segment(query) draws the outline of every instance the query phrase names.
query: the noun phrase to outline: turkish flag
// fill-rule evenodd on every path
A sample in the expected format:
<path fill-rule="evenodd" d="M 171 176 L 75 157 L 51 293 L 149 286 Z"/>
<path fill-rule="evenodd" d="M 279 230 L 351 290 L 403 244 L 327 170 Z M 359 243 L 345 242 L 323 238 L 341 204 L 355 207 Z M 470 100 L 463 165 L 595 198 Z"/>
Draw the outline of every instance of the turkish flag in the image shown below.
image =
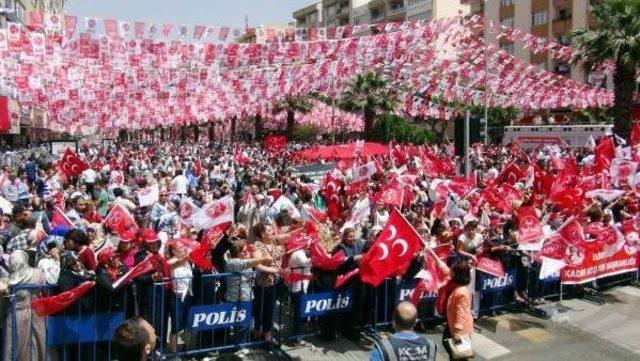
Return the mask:
<path fill-rule="evenodd" d="M 558 232 L 567 243 L 571 245 L 575 245 L 584 243 L 585 241 L 584 233 L 582 227 L 574 217 L 570 217 L 558 230 Z"/>
<path fill-rule="evenodd" d="M 200 211 L 191 217 L 193 227 L 198 230 L 207 229 L 226 222 L 233 222 L 234 218 L 233 207 L 233 199 L 230 195 L 209 203 L 200 209 Z"/>
<path fill-rule="evenodd" d="M 59 313 L 76 302 L 95 285 L 95 281 L 87 281 L 72 289 L 53 296 L 36 299 L 31 300 L 31 308 L 34 312 L 34 313 L 40 317 L 44 317 Z"/>
<path fill-rule="evenodd" d="M 503 266 L 500 261 L 496 260 L 486 257 L 479 257 L 477 260 L 476 269 L 482 272 L 501 278 L 505 277 L 505 274 Z"/>
<path fill-rule="evenodd" d="M 265 137 L 263 142 L 265 149 L 270 155 L 274 155 L 281 154 L 286 149 L 287 141 L 286 136 L 280 135 L 270 135 Z"/>
<path fill-rule="evenodd" d="M 121 278 L 117 280 L 112 284 L 112 288 L 114 289 L 118 288 L 122 284 L 127 283 L 140 276 L 148 273 L 152 271 L 157 271 L 162 269 L 161 262 L 163 262 L 159 260 L 160 256 L 153 254 L 149 254 L 145 259 L 136 265 L 132 268 L 125 274 Z"/>
<path fill-rule="evenodd" d="M 225 222 L 210 228 L 204 231 L 201 243 L 208 244 L 210 248 L 214 248 L 221 239 L 223 238 L 224 234 L 230 226 L 232 224 L 229 222 Z"/>
<path fill-rule="evenodd" d="M 208 271 L 213 269 L 213 266 L 210 255 L 210 251 L 212 248 L 208 242 L 203 242 L 189 253 L 189 260 L 196 266 L 200 269 L 204 271 Z"/>
<path fill-rule="evenodd" d="M 508 184 L 513 185 L 521 179 L 525 177 L 525 175 L 519 167 L 512 162 L 506 167 L 503 170 L 498 177 L 498 182 L 503 182 Z"/>
<path fill-rule="evenodd" d="M 594 170 L 597 173 L 604 171 L 609 170 L 611 160 L 615 158 L 615 147 L 611 137 L 603 137 L 599 142 L 596 147 L 595 151 Z"/>
<path fill-rule="evenodd" d="M 522 206 L 518 211 L 518 218 L 519 236 L 518 243 L 534 243 L 538 241 L 543 235 L 542 227 L 538 218 L 535 208 L 528 206 Z"/>
<path fill-rule="evenodd" d="M 396 183 L 394 183 L 382 187 L 379 192 L 375 195 L 374 199 L 381 203 L 394 206 L 402 207 L 403 193 L 404 190 L 402 186 Z"/>
<path fill-rule="evenodd" d="M 555 205 L 561 209 L 573 212 L 582 209 L 584 197 L 584 191 L 580 188 L 568 188 L 558 192 L 554 192 L 550 198 L 551 202 Z"/>
<path fill-rule="evenodd" d="M 623 186 L 632 184 L 636 171 L 638 167 L 638 163 L 632 161 L 615 158 L 610 163 L 610 175 L 614 185 L 619 186 Z"/>
<path fill-rule="evenodd" d="M 341 251 L 331 256 L 328 255 L 324 248 L 318 241 L 312 243 L 309 247 L 309 252 L 313 267 L 323 270 L 331 271 L 336 269 L 345 259 L 344 252 Z"/>
<path fill-rule="evenodd" d="M 61 171 L 66 175 L 70 177 L 76 178 L 80 176 L 83 171 L 90 168 L 90 165 L 79 157 L 78 157 L 76 153 L 69 148 L 68 147 L 58 165 Z"/>
<path fill-rule="evenodd" d="M 414 254 L 420 249 L 423 244 L 421 239 L 408 222 L 395 208 L 389 217 L 384 229 L 380 233 L 370 250 L 364 255 L 360 267 L 360 274 L 363 282 L 376 286 L 380 284 L 385 278 L 394 275 L 403 275 L 412 260 Z"/>
<path fill-rule="evenodd" d="M 107 227 L 114 233 L 120 236 L 129 231 L 135 231 L 139 228 L 133 216 L 124 208 L 118 204 L 117 204 L 112 207 L 109 213 L 102 222 Z"/>
<path fill-rule="evenodd" d="M 539 253 L 540 256 L 543 257 L 561 260 L 565 259 L 567 245 L 565 241 L 562 236 L 557 235 L 544 242 L 544 243 Z"/>

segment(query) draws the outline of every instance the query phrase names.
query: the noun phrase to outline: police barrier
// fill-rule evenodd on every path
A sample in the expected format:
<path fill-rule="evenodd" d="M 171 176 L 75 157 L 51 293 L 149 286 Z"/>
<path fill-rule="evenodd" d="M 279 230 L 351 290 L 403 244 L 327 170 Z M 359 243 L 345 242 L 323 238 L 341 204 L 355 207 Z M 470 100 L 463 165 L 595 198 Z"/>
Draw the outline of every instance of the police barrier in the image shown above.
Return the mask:
<path fill-rule="evenodd" d="M 247 271 L 241 274 L 196 274 L 192 277 L 167 279 L 152 284 L 148 290 L 138 285 L 136 293 L 129 284 L 116 296 L 96 286 L 78 301 L 58 314 L 40 318 L 30 311 L 29 300 L 53 294 L 57 287 L 48 285 L 18 285 L 11 287 L 7 317 L 3 325 L 3 354 L 9 360 L 108 360 L 112 358 L 111 338 L 116 327 L 125 319 L 134 315 L 133 298 L 138 299 L 142 316 L 152 323 L 158 336 L 157 351 L 162 358 L 198 356 L 212 352 L 255 347 L 273 343 L 258 337 L 251 338 L 250 331 L 268 322 L 272 322 L 273 340 L 277 343 L 299 339 L 316 334 L 334 336 L 338 330 L 359 332 L 363 330 L 376 330 L 390 326 L 394 307 L 398 302 L 409 300 L 416 281 L 391 278 L 374 288 L 355 282 L 336 291 L 319 280 L 310 282 L 307 289 L 294 293 L 280 282 L 272 286 L 256 285 L 257 272 Z M 480 312 L 485 313 L 512 305 L 518 280 L 516 267 L 506 269 L 506 277 L 500 279 L 478 271 L 476 279 L 476 288 L 480 295 Z M 560 283 L 558 275 L 539 281 L 535 271 L 526 278 L 527 288 L 533 298 L 548 298 L 560 296 Z M 422 294 L 419 306 L 419 317 L 422 321 L 438 319 L 435 310 L 436 294 Z M 183 295 L 175 293 L 187 283 L 190 291 Z M 361 320 L 356 315 L 365 315 Z"/>
<path fill-rule="evenodd" d="M 40 318 L 30 307 L 31 299 L 52 295 L 59 287 L 52 285 L 18 284 L 10 288 L 9 305 L 7 318 L 3 325 L 3 357 L 12 361 L 69 360 L 112 360 L 112 349 L 110 341 L 116 327 L 126 319 L 131 300 L 127 291 L 111 294 L 99 287 L 95 287 L 77 301 L 59 313 Z"/>

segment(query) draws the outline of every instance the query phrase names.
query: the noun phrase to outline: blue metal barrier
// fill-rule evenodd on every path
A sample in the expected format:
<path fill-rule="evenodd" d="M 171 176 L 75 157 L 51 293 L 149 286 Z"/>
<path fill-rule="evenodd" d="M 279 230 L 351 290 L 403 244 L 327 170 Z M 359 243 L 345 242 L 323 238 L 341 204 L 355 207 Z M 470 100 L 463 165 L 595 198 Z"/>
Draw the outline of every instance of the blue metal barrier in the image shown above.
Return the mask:
<path fill-rule="evenodd" d="M 501 278 L 493 276 L 483 272 L 476 271 L 476 282 L 475 289 L 480 293 L 480 302 L 479 313 L 484 314 L 491 312 L 499 311 L 513 304 L 515 298 L 516 276 L 517 269 L 513 267 L 505 270 L 505 277 Z"/>
<path fill-rule="evenodd" d="M 125 320 L 127 305 L 130 300 L 126 291 L 116 296 L 107 295 L 104 290 L 94 287 L 78 301 L 59 313 L 42 318 L 36 315 L 30 308 L 30 299 L 52 295 L 56 287 L 51 285 L 35 285 L 24 284 L 11 287 L 9 312 L 10 322 L 6 322 L 4 331 L 5 344 L 11 348 L 3 351 L 9 354 L 9 359 L 13 361 L 31 360 L 36 361 L 54 359 L 63 361 L 68 360 L 110 360 L 112 353 L 110 341 L 116 327 Z M 10 342 L 6 342 L 6 337 L 10 337 Z"/>

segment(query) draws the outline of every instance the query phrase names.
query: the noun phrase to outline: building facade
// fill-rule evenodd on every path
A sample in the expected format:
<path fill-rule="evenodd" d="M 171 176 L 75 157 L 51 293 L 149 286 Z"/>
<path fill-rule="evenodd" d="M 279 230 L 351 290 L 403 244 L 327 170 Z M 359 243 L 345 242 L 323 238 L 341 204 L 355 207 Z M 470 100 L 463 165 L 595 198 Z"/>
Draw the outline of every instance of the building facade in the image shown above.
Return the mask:
<path fill-rule="evenodd" d="M 506 26 L 518 29 L 524 32 L 565 45 L 571 45 L 570 31 L 577 28 L 584 28 L 590 26 L 589 13 L 591 9 L 590 0 L 471 0 L 471 12 L 480 15 L 484 14 L 488 19 Z M 547 52 L 535 54 L 529 49 L 525 48 L 523 42 L 519 40 L 513 41 L 503 39 L 497 40 L 493 34 L 487 34 L 488 41 L 498 44 L 501 49 L 506 51 L 541 68 L 569 77 L 574 80 L 585 82 L 589 80 L 583 71 L 579 66 L 572 66 L 566 62 L 554 60 Z"/>
<path fill-rule="evenodd" d="M 35 10 L 45 13 L 64 14 L 64 8 L 65 0 L 0 0 L 0 27 L 6 28 L 6 22 L 18 22 L 28 26 L 29 21 L 28 17 L 28 13 Z"/>
<path fill-rule="evenodd" d="M 466 15 L 470 10 L 470 6 L 455 0 L 322 0 L 294 12 L 293 15 L 298 27 L 322 27 L 369 24 L 383 22 L 393 22 L 419 20 L 429 20 L 435 18 L 440 18 L 456 16 L 461 12 Z"/>

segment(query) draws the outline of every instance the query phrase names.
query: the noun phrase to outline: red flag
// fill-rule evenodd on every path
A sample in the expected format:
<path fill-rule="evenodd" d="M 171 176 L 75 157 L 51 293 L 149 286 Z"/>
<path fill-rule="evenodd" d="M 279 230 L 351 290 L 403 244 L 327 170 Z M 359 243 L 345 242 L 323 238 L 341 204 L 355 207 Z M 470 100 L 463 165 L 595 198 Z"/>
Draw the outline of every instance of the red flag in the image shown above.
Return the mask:
<path fill-rule="evenodd" d="M 640 122 L 635 121 L 637 122 L 633 122 L 629 140 L 630 145 L 633 147 L 639 144 L 640 144 Z"/>
<path fill-rule="evenodd" d="M 64 213 L 58 206 L 54 206 L 51 212 L 52 216 L 50 221 L 51 227 L 52 229 L 59 226 L 70 228 L 74 228 L 73 224 Z"/>
<path fill-rule="evenodd" d="M 555 236 L 545 241 L 539 253 L 540 256 L 553 259 L 562 260 L 565 258 L 567 245 L 564 239 L 560 236 Z"/>
<path fill-rule="evenodd" d="M 400 207 L 402 207 L 403 194 L 404 188 L 397 183 L 393 183 L 382 187 L 378 193 L 373 197 L 377 201 L 389 205 Z"/>
<path fill-rule="evenodd" d="M 114 233 L 120 236 L 129 231 L 134 231 L 139 228 L 133 216 L 124 208 L 118 204 L 115 204 L 102 223 L 107 227 Z"/>
<path fill-rule="evenodd" d="M 210 253 L 211 247 L 209 243 L 203 242 L 189 253 L 189 260 L 195 265 L 202 270 L 208 271 L 213 269 L 213 265 L 211 260 Z"/>
<path fill-rule="evenodd" d="M 380 284 L 386 277 L 393 275 L 403 275 L 412 260 L 414 254 L 419 250 L 422 245 L 421 239 L 408 222 L 395 208 L 389 217 L 384 229 L 380 233 L 370 250 L 364 255 L 360 267 L 360 273 L 363 282 L 376 286 Z"/>
<path fill-rule="evenodd" d="M 303 209 L 311 218 L 316 220 L 318 222 L 322 223 L 326 221 L 327 219 L 327 214 L 324 212 L 314 207 L 305 204 L 304 206 L 303 204 Z"/>
<path fill-rule="evenodd" d="M 121 285 L 127 283 L 140 276 L 152 271 L 157 271 L 159 268 L 158 259 L 156 258 L 161 258 L 154 254 L 150 254 L 141 262 L 136 265 L 132 268 L 125 274 L 121 278 L 117 280 L 112 284 L 112 288 L 115 289 Z"/>
<path fill-rule="evenodd" d="M 80 176 L 83 171 L 90 168 L 89 164 L 77 156 L 77 154 L 68 147 L 59 163 L 60 169 L 65 175 L 76 178 Z"/>
<path fill-rule="evenodd" d="M 72 289 L 53 296 L 31 300 L 31 309 L 40 317 L 44 317 L 59 313 L 76 302 L 95 285 L 95 281 L 87 281 Z"/>
<path fill-rule="evenodd" d="M 425 268 L 415 276 L 420 279 L 411 292 L 410 301 L 412 303 L 417 307 L 419 303 L 420 298 L 424 292 L 437 292 L 442 281 L 443 277 L 437 269 L 435 260 L 428 254 L 424 255 L 425 263 Z"/>
<path fill-rule="evenodd" d="M 518 211 L 518 216 L 519 236 L 518 243 L 534 243 L 538 241 L 543 235 L 542 227 L 538 218 L 535 208 L 528 206 L 522 206 Z"/>
<path fill-rule="evenodd" d="M 191 225 L 198 230 L 207 229 L 222 224 L 233 222 L 233 198 L 229 195 L 214 201 L 204 206 L 195 214 L 191 218 Z"/>
<path fill-rule="evenodd" d="M 486 257 L 478 257 L 476 267 L 479 271 L 501 278 L 505 277 L 505 274 L 503 266 L 500 261 L 496 260 Z"/>
<path fill-rule="evenodd" d="M 264 138 L 264 145 L 267 152 L 272 155 L 281 154 L 286 149 L 287 141 L 286 136 L 280 135 L 270 135 Z"/>
<path fill-rule="evenodd" d="M 274 202 L 282 195 L 282 190 L 276 188 L 272 188 L 267 190 L 267 194 L 272 197 Z"/>
<path fill-rule="evenodd" d="M 11 131 L 11 122 L 9 114 L 8 101 L 7 97 L 1 96 L 0 97 L 0 133 L 4 133 L 9 131 L 10 129 Z"/>
<path fill-rule="evenodd" d="M 550 198 L 551 202 L 559 208 L 566 211 L 573 212 L 581 210 L 583 206 L 584 196 L 584 191 L 580 188 L 569 188 L 559 192 L 555 192 Z"/>
<path fill-rule="evenodd" d="M 360 270 L 361 269 L 357 268 L 350 271 L 345 274 L 338 275 L 335 282 L 334 286 L 335 290 L 340 288 L 349 280 L 359 273 Z"/>
<path fill-rule="evenodd" d="M 200 177 L 202 173 L 202 164 L 200 160 L 198 158 L 194 163 L 194 174 L 196 177 Z"/>
<path fill-rule="evenodd" d="M 285 283 L 289 285 L 293 284 L 293 283 L 302 281 L 307 280 L 313 280 L 314 276 L 310 274 L 308 275 L 297 272 L 291 272 L 283 274 L 282 278 Z"/>
<path fill-rule="evenodd" d="M 224 234 L 230 226 L 231 224 L 230 222 L 226 222 L 215 226 L 208 229 L 204 231 L 201 243 L 206 244 L 212 249 L 216 246 L 219 241 L 223 238 Z"/>
<path fill-rule="evenodd" d="M 597 173 L 609 170 L 610 166 L 610 161 L 615 158 L 615 147 L 611 137 L 605 137 L 601 138 L 595 150 L 594 171 Z"/>
<path fill-rule="evenodd" d="M 525 175 L 519 167 L 512 162 L 507 166 L 505 167 L 497 178 L 498 182 L 504 182 L 508 184 L 513 185 L 521 179 L 525 177 Z"/>
<path fill-rule="evenodd" d="M 567 243 L 571 245 L 575 245 L 584 243 L 585 239 L 583 230 L 581 226 L 575 218 L 571 216 L 558 230 L 558 232 Z"/>
<path fill-rule="evenodd" d="M 314 226 L 311 222 L 307 221 L 304 228 L 299 230 L 290 237 L 287 241 L 285 245 L 287 252 L 307 248 L 312 243 L 316 242 L 318 239 L 317 235 L 317 231 Z"/>
<path fill-rule="evenodd" d="M 312 265 L 316 268 L 329 271 L 334 270 L 345 260 L 344 252 L 341 251 L 337 253 L 330 257 L 320 243 L 321 242 L 313 242 L 309 248 Z"/>

